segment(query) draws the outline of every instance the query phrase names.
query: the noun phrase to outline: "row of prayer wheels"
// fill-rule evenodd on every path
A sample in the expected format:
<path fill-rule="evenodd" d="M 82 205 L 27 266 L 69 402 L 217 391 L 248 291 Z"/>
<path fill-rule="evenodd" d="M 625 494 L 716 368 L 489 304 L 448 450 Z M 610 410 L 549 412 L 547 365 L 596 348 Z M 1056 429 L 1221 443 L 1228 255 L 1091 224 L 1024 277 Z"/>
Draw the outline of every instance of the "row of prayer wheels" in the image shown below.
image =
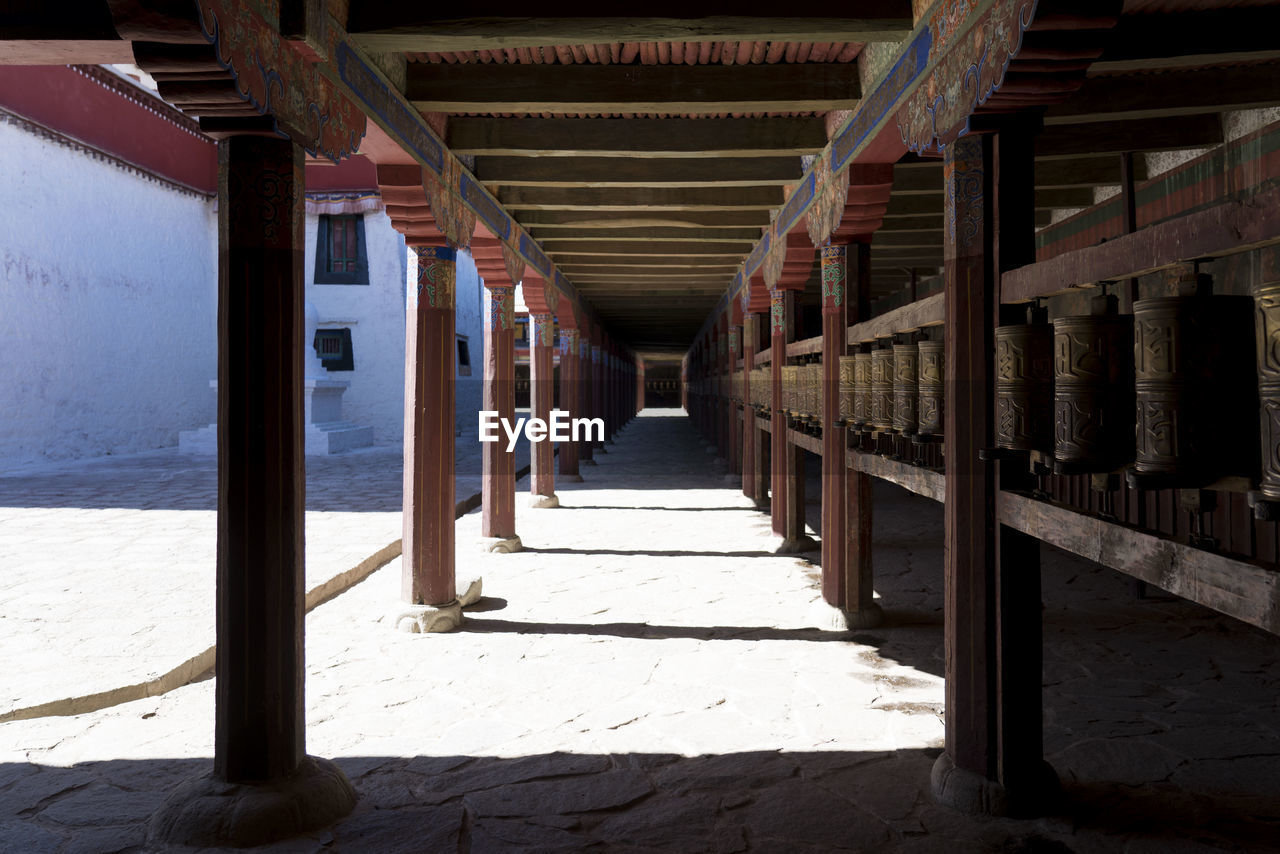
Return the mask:
<path fill-rule="evenodd" d="M 1061 474 L 1108 473 L 1125 468 L 1131 485 L 1140 488 L 1200 488 L 1229 475 L 1251 477 L 1257 468 L 1257 442 L 1246 439 L 1257 419 L 1258 391 L 1253 368 L 1253 301 L 1248 297 L 1213 295 L 1207 275 L 1187 274 L 1177 284 L 1178 294 L 1134 301 L 1132 315 L 1119 315 L 1115 296 L 1094 297 L 1089 315 L 1056 318 L 1050 324 L 1043 309 L 1030 308 L 1026 323 L 1003 325 L 995 330 L 996 366 L 996 447 L 1008 452 L 1034 453 L 1052 461 L 1054 471 Z"/>
<path fill-rule="evenodd" d="M 940 439 L 943 431 L 944 396 L 943 342 L 926 340 L 915 343 L 899 343 L 841 357 L 840 362 L 840 411 L 838 424 L 872 431 L 893 432 L 926 440 Z"/>

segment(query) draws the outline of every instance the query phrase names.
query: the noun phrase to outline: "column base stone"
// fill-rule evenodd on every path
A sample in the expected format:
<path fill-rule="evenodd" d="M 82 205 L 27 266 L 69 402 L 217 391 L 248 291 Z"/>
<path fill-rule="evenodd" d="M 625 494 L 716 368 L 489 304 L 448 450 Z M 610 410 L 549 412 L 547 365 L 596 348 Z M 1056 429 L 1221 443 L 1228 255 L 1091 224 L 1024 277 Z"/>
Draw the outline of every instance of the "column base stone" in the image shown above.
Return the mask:
<path fill-rule="evenodd" d="M 775 554 L 796 554 L 820 549 L 820 543 L 816 540 L 806 535 L 799 538 L 787 538 L 782 541 L 774 551 Z"/>
<path fill-rule="evenodd" d="M 482 597 L 482 579 L 477 577 L 465 583 L 465 591 L 459 595 L 457 600 L 460 607 L 465 608 L 478 602 Z"/>
<path fill-rule="evenodd" d="M 1021 818 L 1042 815 L 1057 799 L 1061 792 L 1060 782 L 1054 769 L 1046 762 L 1041 761 L 1032 778 L 1022 781 L 1012 790 L 997 781 L 988 779 L 982 774 L 956 766 L 949 754 L 945 752 L 936 759 L 931 772 L 931 790 L 935 802 L 969 815 L 1006 816 Z"/>
<path fill-rule="evenodd" d="M 409 633 L 430 633 L 451 631 L 459 627 L 463 620 L 461 603 L 457 600 L 441 605 L 402 605 L 396 618 L 397 630 Z"/>
<path fill-rule="evenodd" d="M 529 497 L 528 506 L 534 509 L 543 509 L 558 508 L 560 504 L 557 496 L 553 494 L 549 495 L 531 494 Z"/>
<path fill-rule="evenodd" d="M 227 783 L 211 773 L 185 782 L 170 796 L 151 818 L 147 836 L 148 847 L 178 845 L 203 848 L 250 847 L 281 841 L 327 826 L 350 813 L 356 802 L 356 793 L 340 768 L 328 759 L 306 756 L 295 771 L 284 778 L 258 783 Z"/>
<path fill-rule="evenodd" d="M 508 538 L 497 537 L 491 538 L 481 538 L 480 543 L 482 550 L 493 553 L 513 553 L 521 551 L 523 547 L 519 536 L 513 536 Z"/>
<path fill-rule="evenodd" d="M 584 482 L 582 476 L 579 474 L 558 474 L 557 477 L 561 482 L 576 483 Z"/>

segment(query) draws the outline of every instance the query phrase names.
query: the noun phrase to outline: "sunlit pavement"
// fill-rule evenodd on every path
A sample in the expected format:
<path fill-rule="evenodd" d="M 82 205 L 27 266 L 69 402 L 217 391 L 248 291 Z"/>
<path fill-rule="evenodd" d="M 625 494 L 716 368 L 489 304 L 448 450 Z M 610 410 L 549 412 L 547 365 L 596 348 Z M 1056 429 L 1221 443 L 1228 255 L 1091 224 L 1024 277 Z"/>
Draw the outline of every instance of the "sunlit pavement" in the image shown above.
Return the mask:
<path fill-rule="evenodd" d="M 876 588 L 888 617 L 884 628 L 853 634 L 835 631 L 818 595 L 818 568 L 804 557 L 774 555 L 768 521 L 725 478 L 680 412 L 648 411 L 630 424 L 578 484 L 558 484 L 561 509 L 516 511 L 525 551 L 511 555 L 481 553 L 477 513 L 458 521 L 458 572 L 483 575 L 486 596 L 452 635 L 411 635 L 395 632 L 400 567 L 398 559 L 307 617 L 308 751 L 338 760 L 361 795 L 356 812 L 333 828 L 277 847 L 281 851 L 779 851 L 1196 851 L 1272 845 L 1280 820 L 1278 640 L 1185 602 L 1136 600 L 1122 576 L 1045 551 L 1046 753 L 1063 778 L 1068 799 L 1058 815 L 1033 821 L 967 819 L 928 801 L 929 770 L 943 743 L 941 507 L 884 485 L 876 490 Z M 201 681 L 158 696 L 75 717 L 51 717 L 0 725 L 0 849 L 118 851 L 143 844 L 147 816 L 182 778 L 208 770 L 213 741 L 213 682 Z M 49 666 L 80 672 L 86 667 L 71 654 Z"/>

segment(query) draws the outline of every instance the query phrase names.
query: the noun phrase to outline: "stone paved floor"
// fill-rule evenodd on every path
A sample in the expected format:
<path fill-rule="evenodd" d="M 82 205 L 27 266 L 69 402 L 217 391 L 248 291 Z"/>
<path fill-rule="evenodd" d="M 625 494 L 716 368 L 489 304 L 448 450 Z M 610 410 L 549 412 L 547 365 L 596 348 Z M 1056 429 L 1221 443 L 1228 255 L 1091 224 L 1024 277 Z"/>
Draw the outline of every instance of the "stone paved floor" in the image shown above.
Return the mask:
<path fill-rule="evenodd" d="M 928 802 L 927 775 L 943 741 L 940 507 L 885 485 L 876 488 L 877 588 L 889 618 L 883 628 L 852 634 L 820 629 L 829 619 L 818 600 L 816 567 L 802 558 L 773 555 L 767 520 L 730 487 L 684 419 L 652 411 L 629 426 L 583 484 L 559 486 L 563 509 L 522 512 L 518 529 L 529 549 L 514 556 L 459 552 L 459 566 L 483 573 L 486 595 L 459 633 L 421 636 L 393 632 L 399 561 L 308 615 L 307 629 L 308 750 L 338 760 L 362 796 L 355 813 L 332 828 L 272 849 L 286 852 L 703 851 L 1187 852 L 1280 850 L 1280 640 L 1184 602 L 1134 600 L 1123 577 L 1055 553 L 1046 556 L 1046 752 L 1064 780 L 1066 800 L 1054 816 L 1029 821 L 968 819 Z M 146 818 L 178 780 L 207 769 L 212 751 L 213 684 L 205 680 L 156 697 L 70 718 L 47 718 L 0 725 L 0 851 L 138 851 Z M 461 543 L 479 531 L 473 513 L 458 521 Z"/>
<path fill-rule="evenodd" d="M 216 463 L 213 457 L 183 455 L 171 450 L 29 467 L 0 474 L 0 667 L 0 716 L 13 710 L 89 695 L 154 679 L 213 645 L 216 530 Z M 380 446 L 331 456 L 307 458 L 307 590 L 341 574 L 401 537 L 402 452 L 399 447 Z M 458 439 L 455 492 L 459 501 L 480 493 L 480 444 Z M 528 444 L 522 442 L 516 449 L 517 469 L 528 465 Z"/>

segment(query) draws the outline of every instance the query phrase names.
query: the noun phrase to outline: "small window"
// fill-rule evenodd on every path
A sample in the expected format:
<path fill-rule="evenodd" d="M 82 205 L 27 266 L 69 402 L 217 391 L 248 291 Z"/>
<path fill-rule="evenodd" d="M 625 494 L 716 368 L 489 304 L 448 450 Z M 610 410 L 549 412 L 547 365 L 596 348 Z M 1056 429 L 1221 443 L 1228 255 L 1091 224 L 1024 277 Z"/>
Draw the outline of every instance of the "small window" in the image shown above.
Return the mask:
<path fill-rule="evenodd" d="M 363 215 L 320 215 L 317 233 L 315 268 L 315 283 L 320 284 L 369 284 L 364 227 Z"/>
<path fill-rule="evenodd" d="M 471 376 L 471 370 L 468 341 L 464 336 L 458 336 L 457 341 L 457 358 L 458 374 L 461 376 Z"/>
<path fill-rule="evenodd" d="M 330 371 L 349 371 L 354 369 L 353 351 L 350 328 L 340 328 L 338 329 L 320 329 L 316 331 L 313 346 L 323 366 Z"/>

